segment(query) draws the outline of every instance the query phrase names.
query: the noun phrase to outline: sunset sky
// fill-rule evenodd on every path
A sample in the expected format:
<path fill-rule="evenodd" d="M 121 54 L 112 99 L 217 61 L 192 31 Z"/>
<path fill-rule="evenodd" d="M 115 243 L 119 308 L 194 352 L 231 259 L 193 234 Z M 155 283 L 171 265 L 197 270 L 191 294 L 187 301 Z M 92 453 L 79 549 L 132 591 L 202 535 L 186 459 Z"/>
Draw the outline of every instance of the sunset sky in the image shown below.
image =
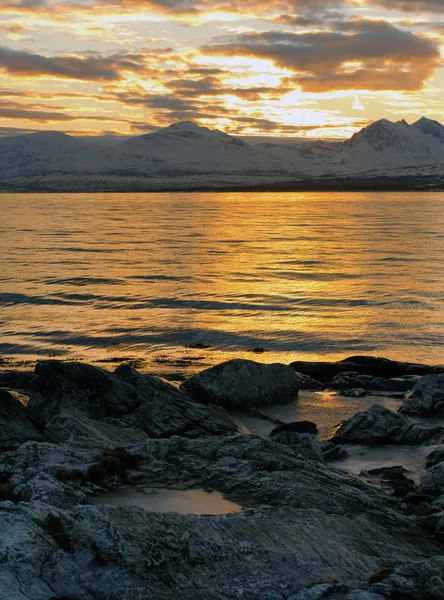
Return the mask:
<path fill-rule="evenodd" d="M 137 135 L 186 119 L 232 134 L 344 138 L 377 118 L 416 120 L 422 115 L 444 122 L 444 0 L 317 0 L 307 1 L 249 0 L 5 0 L 0 0 L 0 136 L 44 129 L 96 135 L 107 133 Z"/>

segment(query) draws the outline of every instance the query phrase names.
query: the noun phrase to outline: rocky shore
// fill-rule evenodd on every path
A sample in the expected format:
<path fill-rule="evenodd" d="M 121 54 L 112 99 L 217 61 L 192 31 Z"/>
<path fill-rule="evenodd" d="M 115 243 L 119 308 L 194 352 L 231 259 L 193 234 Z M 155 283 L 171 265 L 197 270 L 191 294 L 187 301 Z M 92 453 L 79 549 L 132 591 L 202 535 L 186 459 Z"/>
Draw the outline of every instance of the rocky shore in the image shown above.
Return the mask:
<path fill-rule="evenodd" d="M 123 364 L 113 372 L 77 362 L 41 361 L 32 373 L 3 371 L 0 379 L 0 600 L 171 600 L 175 599 L 314 600 L 329 598 L 340 600 L 444 600 L 444 366 L 418 365 L 368 357 L 353 357 L 336 363 L 262 364 L 247 360 L 232 360 L 200 372 L 178 386 Z M 377 403 L 338 424 L 333 435 L 323 440 L 315 422 L 274 419 L 266 412 L 270 407 L 287 402 L 295 403 L 308 390 L 333 390 L 347 402 L 375 394 L 400 399 L 397 412 Z M 194 514 L 190 507 L 170 513 L 128 505 L 108 505 L 104 499 L 125 490 L 149 490 L 204 490 L 208 503 L 219 494 L 239 508 L 231 514 Z M 418 484 L 402 466 L 369 470 L 360 479 L 334 467 L 336 460 L 347 453 L 342 445 L 430 447 Z M 268 436 L 251 434 L 239 414 L 271 422 Z"/>

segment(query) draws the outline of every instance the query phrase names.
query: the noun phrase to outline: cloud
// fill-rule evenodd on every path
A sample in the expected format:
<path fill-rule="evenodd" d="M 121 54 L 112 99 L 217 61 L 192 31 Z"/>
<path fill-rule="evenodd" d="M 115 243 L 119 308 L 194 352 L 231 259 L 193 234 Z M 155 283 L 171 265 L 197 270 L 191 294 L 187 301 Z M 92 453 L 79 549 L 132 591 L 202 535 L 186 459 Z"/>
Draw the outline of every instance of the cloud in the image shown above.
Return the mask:
<path fill-rule="evenodd" d="M 24 50 L 15 50 L 2 46 L 0 50 L 0 69 L 12 75 L 27 76 L 44 76 L 91 81 L 115 81 L 121 79 L 123 71 L 142 74 L 147 70 L 145 61 L 147 57 L 144 53 L 120 53 L 109 56 L 103 56 L 99 54 L 75 55 L 69 55 L 47 56 Z"/>
<path fill-rule="evenodd" d="M 391 10 L 395 10 L 403 12 L 412 12 L 416 13 L 421 12 L 432 12 L 444 13 L 444 0 L 373 0 L 370 4 L 375 3 L 382 6 L 387 9 Z"/>
<path fill-rule="evenodd" d="M 358 96 L 355 96 L 354 101 L 352 108 L 354 110 L 358 110 L 360 111 L 365 110 L 365 107 L 361 102 Z"/>
<path fill-rule="evenodd" d="M 303 33 L 272 31 L 244 33 L 218 39 L 212 44 L 201 48 L 204 53 L 229 57 L 242 56 L 271 60 L 275 65 L 294 72 L 293 82 L 298 82 L 304 91 L 321 92 L 332 90 L 416 90 L 421 88 L 440 63 L 440 52 L 435 41 L 396 27 L 384 21 L 378 20 L 357 19 L 335 25 L 339 30 Z"/>

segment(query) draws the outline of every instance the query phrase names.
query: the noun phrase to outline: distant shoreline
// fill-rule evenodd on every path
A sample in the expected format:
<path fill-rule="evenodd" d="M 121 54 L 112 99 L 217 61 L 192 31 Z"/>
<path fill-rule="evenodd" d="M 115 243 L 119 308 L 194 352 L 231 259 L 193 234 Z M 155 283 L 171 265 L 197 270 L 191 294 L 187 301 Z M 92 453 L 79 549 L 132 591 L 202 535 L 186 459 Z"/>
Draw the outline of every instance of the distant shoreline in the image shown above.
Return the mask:
<path fill-rule="evenodd" d="M 180 182 L 176 185 L 161 185 L 157 187 L 147 186 L 145 182 L 138 185 L 109 186 L 111 187 L 93 185 L 88 189 L 71 185 L 66 185 L 62 187 L 46 186 L 39 187 L 32 185 L 25 187 L 11 186 L 0 184 L 0 193 L 120 193 L 157 193 L 186 192 L 190 193 L 205 192 L 229 193 L 242 192 L 378 192 L 437 192 L 444 191 L 444 179 L 420 176 L 404 177 L 396 177 L 382 176 L 367 178 L 327 178 L 299 181 L 293 180 L 284 182 L 228 185 L 205 184 L 185 186 Z"/>

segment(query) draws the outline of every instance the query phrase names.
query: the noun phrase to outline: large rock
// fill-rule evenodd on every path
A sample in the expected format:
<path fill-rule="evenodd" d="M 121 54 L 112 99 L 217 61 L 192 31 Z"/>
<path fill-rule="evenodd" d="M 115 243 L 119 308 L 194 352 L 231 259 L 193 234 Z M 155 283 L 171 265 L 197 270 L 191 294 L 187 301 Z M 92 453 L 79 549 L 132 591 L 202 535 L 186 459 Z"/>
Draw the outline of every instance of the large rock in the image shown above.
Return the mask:
<path fill-rule="evenodd" d="M 297 397 L 300 386 L 299 377 L 291 367 L 279 363 L 271 364 L 263 364 L 247 360 L 235 359 L 220 364 L 199 373 L 187 380 L 181 385 L 181 389 L 187 392 L 197 401 L 207 403 L 213 403 L 228 408 L 236 408 L 269 404 L 282 402 Z"/>
<path fill-rule="evenodd" d="M 135 507 L 74 505 L 63 509 L 53 505 L 48 490 L 58 488 L 50 478 L 42 477 L 42 497 L 38 498 L 36 481 L 30 480 L 30 500 L 24 504 L 0 503 L 0 599 L 5 600 L 72 598 L 79 600 L 132 600 L 192 598 L 199 600 L 220 600 L 224 598 L 243 600 L 280 600 L 308 591 L 306 587 L 324 578 L 334 578 L 342 582 L 341 593 L 355 586 L 357 595 L 318 594 L 301 597 L 314 599 L 331 596 L 341 600 L 378 600 L 362 591 L 370 575 L 385 566 L 423 560 L 439 553 L 442 546 L 385 496 L 347 475 L 300 457 L 286 447 L 248 435 L 235 435 L 227 437 L 209 437 L 192 440 L 178 437 L 147 440 L 131 450 L 151 455 L 153 462 L 146 467 L 166 484 L 172 476 L 220 491 L 235 499 L 241 499 L 245 510 L 236 515 L 200 516 L 171 513 L 149 513 Z M 46 449 L 35 454 L 38 444 L 27 443 L 28 452 L 9 453 L 11 465 L 27 472 L 29 462 L 36 466 L 39 454 L 46 465 L 51 453 L 66 452 L 62 445 L 39 444 Z M 247 507 L 266 504 L 264 509 Z M 83 458 L 79 449 L 75 461 Z M 15 463 L 11 457 L 20 454 Z M 85 459 L 92 453 L 84 451 Z"/>
<path fill-rule="evenodd" d="M 356 372 L 344 372 L 335 376 L 327 386 L 335 390 L 362 389 L 368 391 L 399 392 L 404 392 L 411 389 L 416 383 L 418 379 L 417 376 L 412 376 L 393 378 L 392 379 L 360 374 Z"/>
<path fill-rule="evenodd" d="M 37 427 L 32 423 L 28 417 L 27 409 L 21 403 L 13 394 L 7 390 L 0 388 L 0 449 L 7 449 L 29 440 L 43 440 L 43 436 Z"/>
<path fill-rule="evenodd" d="M 442 375 L 427 375 L 421 378 L 415 385 L 405 401 L 399 409 L 400 413 L 423 414 L 440 411 L 444 411 L 444 374 Z"/>
<path fill-rule="evenodd" d="M 444 462 L 444 446 L 441 447 L 436 449 L 429 454 L 426 458 L 425 467 L 428 468 L 432 467 L 441 462 Z"/>
<path fill-rule="evenodd" d="M 312 435 L 308 433 L 300 433 L 288 431 L 284 431 L 273 436 L 273 442 L 285 445 L 291 447 L 291 449 L 305 457 L 320 462 L 324 462 L 323 454 L 318 440 Z"/>
<path fill-rule="evenodd" d="M 444 462 L 441 462 L 426 470 L 421 477 L 421 486 L 422 490 L 434 496 L 438 496 L 444 493 Z"/>
<path fill-rule="evenodd" d="M 370 589 L 386 598 L 402 598 L 406 600 L 423 600 L 427 598 L 431 600 L 444 600 L 444 556 L 436 556 L 429 560 L 409 563 L 401 566 L 395 570 L 395 572 L 382 582 L 372 585 Z"/>
<path fill-rule="evenodd" d="M 303 373 L 323 383 L 328 383 L 339 373 L 350 371 L 375 377 L 392 378 L 404 375 L 424 375 L 432 373 L 444 373 L 444 366 L 433 366 L 394 361 L 388 359 L 369 356 L 352 356 L 340 361 L 334 362 L 320 362 L 296 361 L 290 364 L 297 372 Z"/>
<path fill-rule="evenodd" d="M 394 443 L 399 444 L 421 444 L 432 438 L 442 435 L 444 431 L 442 427 L 426 424 L 419 424 L 414 422 L 402 415 L 395 413 L 380 405 L 374 405 L 367 411 L 358 413 L 343 423 L 333 436 L 333 440 L 373 445 Z"/>
<path fill-rule="evenodd" d="M 210 434 L 218 435 L 236 431 L 238 426 L 222 409 L 215 407 L 203 407 L 190 401 L 189 397 L 167 382 L 159 378 L 141 374 L 127 366 L 122 366 L 113 374 L 99 368 L 73 362 L 46 361 L 37 364 L 35 377 L 32 383 L 32 393 L 28 406 L 31 417 L 39 426 L 47 428 L 50 439 L 75 443 L 88 439 L 89 446 L 95 435 L 97 440 L 103 439 L 106 445 L 114 445 L 112 440 L 133 443 L 137 440 L 133 437 L 141 432 L 151 437 L 166 437 L 177 434 L 193 437 Z M 74 427 L 71 437 L 66 423 L 71 423 Z M 122 430 L 118 433 L 116 426 Z"/>

